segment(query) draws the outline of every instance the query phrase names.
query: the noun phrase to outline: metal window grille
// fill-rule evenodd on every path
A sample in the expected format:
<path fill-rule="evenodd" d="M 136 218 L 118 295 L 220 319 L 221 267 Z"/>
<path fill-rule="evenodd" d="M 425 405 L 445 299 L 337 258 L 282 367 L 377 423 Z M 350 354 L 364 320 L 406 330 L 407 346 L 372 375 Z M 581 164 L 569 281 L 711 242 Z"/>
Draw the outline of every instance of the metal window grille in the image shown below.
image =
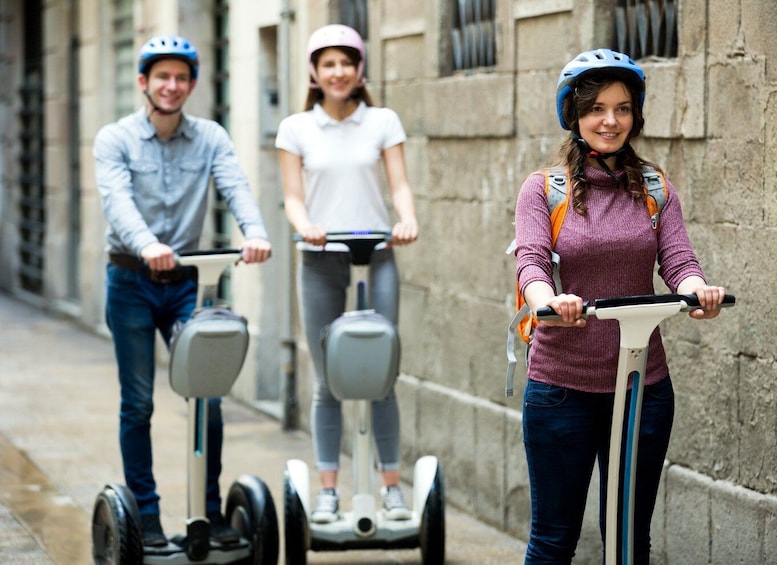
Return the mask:
<path fill-rule="evenodd" d="M 214 89 L 214 107 L 213 111 L 214 119 L 229 131 L 230 125 L 230 111 L 229 42 L 228 30 L 229 20 L 229 0 L 216 0 L 214 20 L 215 24 Z M 213 245 L 217 248 L 229 247 L 231 240 L 231 226 L 229 209 L 220 194 L 216 193 L 213 211 L 214 230 L 213 237 Z"/>
<path fill-rule="evenodd" d="M 369 52 L 369 46 L 368 11 L 367 0 L 340 0 L 339 5 L 339 22 L 356 30 L 361 36 L 364 42 L 366 52 Z M 365 76 L 369 76 L 368 71 L 368 58 L 366 59 L 364 70 Z"/>
<path fill-rule="evenodd" d="M 494 66 L 496 62 L 496 0 L 451 0 L 452 16 L 451 41 L 453 70 L 460 70 Z"/>
<path fill-rule="evenodd" d="M 69 183 L 68 244 L 67 250 L 68 256 L 68 296 L 75 299 L 79 298 L 80 277 L 79 262 L 81 236 L 80 238 L 81 215 L 80 209 L 81 197 L 80 175 L 81 171 L 80 152 L 80 142 L 81 138 L 79 94 L 80 74 L 79 59 L 80 41 L 76 31 L 79 14 L 77 5 L 75 2 L 71 8 L 70 19 L 71 33 L 68 60 L 70 71 L 68 79 L 68 123 L 69 138 L 68 151 L 69 170 L 70 174 Z"/>
<path fill-rule="evenodd" d="M 44 92 L 42 22 L 41 1 L 25 2 L 24 11 L 24 74 L 19 92 L 21 100 L 21 107 L 19 112 L 20 124 L 19 185 L 20 189 L 18 234 L 19 238 L 19 268 L 20 286 L 25 290 L 38 294 L 43 292 L 44 252 L 46 225 L 44 170 L 44 119 L 43 108 Z"/>
<path fill-rule="evenodd" d="M 231 115 L 230 98 L 229 53 L 229 0 L 215 0 L 214 13 L 214 72 L 213 76 L 214 98 L 213 118 L 226 129 L 230 130 Z M 231 248 L 232 227 L 230 210 L 220 193 L 215 191 L 211 212 L 213 221 L 212 244 L 214 248 Z M 231 296 L 231 270 L 228 269 L 221 278 L 218 291 L 219 298 L 230 302 Z"/>
<path fill-rule="evenodd" d="M 214 71 L 213 75 L 215 104 L 213 111 L 214 120 L 218 122 L 226 129 L 230 129 L 230 101 L 229 52 L 229 0 L 216 0 L 214 12 L 215 33 Z"/>
<path fill-rule="evenodd" d="M 115 100 L 114 111 L 117 118 L 131 113 L 134 109 L 134 102 L 135 81 L 137 74 L 135 66 L 133 35 L 133 0 L 114 0 L 113 29 L 113 45 L 115 61 Z"/>
<path fill-rule="evenodd" d="M 627 53 L 633 58 L 641 58 L 650 56 L 667 57 L 677 57 L 677 22 L 678 0 L 615 0 L 615 7 L 614 12 L 615 20 L 616 50 Z"/>
<path fill-rule="evenodd" d="M 366 0 L 340 0 L 339 7 L 339 15 L 340 23 L 347 25 L 357 30 L 366 42 L 368 38 L 368 9 Z"/>

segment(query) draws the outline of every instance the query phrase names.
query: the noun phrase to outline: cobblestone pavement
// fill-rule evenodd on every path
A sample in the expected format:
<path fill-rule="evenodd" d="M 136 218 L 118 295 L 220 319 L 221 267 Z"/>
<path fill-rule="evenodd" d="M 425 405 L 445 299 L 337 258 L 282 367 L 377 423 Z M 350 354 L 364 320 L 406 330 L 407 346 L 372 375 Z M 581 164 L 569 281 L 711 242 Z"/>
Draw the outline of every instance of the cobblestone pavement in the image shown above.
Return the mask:
<path fill-rule="evenodd" d="M 117 440 L 118 390 L 111 341 L 80 328 L 77 324 L 0 293 L 0 490 L 0 561 L 3 565 L 34 564 L 82 565 L 91 562 L 91 512 L 95 497 L 107 482 L 123 483 Z M 302 432 L 284 432 L 276 420 L 227 398 L 224 404 L 225 432 L 223 492 L 239 474 L 251 473 L 266 482 L 272 493 L 279 513 L 282 517 L 282 470 L 287 459 L 300 457 L 313 467 L 310 437 Z M 162 500 L 162 521 L 168 535 L 184 530 L 186 511 L 185 465 L 186 403 L 169 389 L 165 370 L 159 370 L 152 428 L 156 476 Z M 503 565 L 523 563 L 524 543 L 484 524 L 448 504 L 446 519 L 446 563 L 453 565 Z M 421 564 L 419 550 L 308 553 L 309 564 Z M 342 475 L 343 497 L 347 497 L 351 464 L 344 459 Z M 412 486 L 403 484 L 409 501 Z"/>

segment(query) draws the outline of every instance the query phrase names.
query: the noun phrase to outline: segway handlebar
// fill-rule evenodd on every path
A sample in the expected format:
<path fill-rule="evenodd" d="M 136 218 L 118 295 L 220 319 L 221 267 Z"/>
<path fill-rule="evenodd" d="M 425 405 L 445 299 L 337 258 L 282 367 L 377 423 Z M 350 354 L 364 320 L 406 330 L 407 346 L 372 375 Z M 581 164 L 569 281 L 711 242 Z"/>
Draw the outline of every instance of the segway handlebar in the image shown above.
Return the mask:
<path fill-rule="evenodd" d="M 341 243 L 346 245 L 350 251 L 351 258 L 353 265 L 368 265 L 372 252 L 376 246 L 382 243 L 390 243 L 392 238 L 391 232 L 386 231 L 360 230 L 355 231 L 338 231 L 326 232 L 326 243 Z M 298 242 L 304 242 L 304 237 L 300 234 L 296 232 L 293 236 L 293 241 Z"/>
<path fill-rule="evenodd" d="M 693 294 L 657 294 L 653 295 L 640 295 L 611 298 L 596 299 L 591 303 L 587 301 L 583 303 L 582 319 L 596 314 L 596 310 L 604 310 L 610 308 L 633 306 L 645 306 L 661 304 L 682 303 L 680 311 L 687 312 L 701 308 L 697 295 Z M 562 319 L 550 306 L 545 306 L 538 309 L 536 313 L 537 319 L 550 321 Z M 726 294 L 719 307 L 730 307 L 735 305 L 736 300 L 734 295 Z"/>
<path fill-rule="evenodd" d="M 374 240 L 379 243 L 382 242 L 390 242 L 392 233 L 388 231 L 359 230 L 355 231 L 336 231 L 326 232 L 326 241 L 334 243 L 347 243 L 350 241 L 357 241 Z M 294 242 L 301 242 L 305 240 L 302 234 L 296 233 L 292 236 Z"/>
<path fill-rule="evenodd" d="M 185 251 L 176 254 L 176 261 L 179 265 L 193 267 L 198 270 L 198 281 L 201 286 L 214 286 L 218 284 L 221 275 L 225 268 L 232 264 L 237 264 L 242 258 L 242 249 L 208 249 L 202 250 Z"/>
<path fill-rule="evenodd" d="M 183 251 L 177 254 L 177 258 L 202 256 L 217 255 L 235 255 L 242 256 L 242 249 L 238 248 L 216 248 L 212 249 L 195 250 L 187 251 Z"/>

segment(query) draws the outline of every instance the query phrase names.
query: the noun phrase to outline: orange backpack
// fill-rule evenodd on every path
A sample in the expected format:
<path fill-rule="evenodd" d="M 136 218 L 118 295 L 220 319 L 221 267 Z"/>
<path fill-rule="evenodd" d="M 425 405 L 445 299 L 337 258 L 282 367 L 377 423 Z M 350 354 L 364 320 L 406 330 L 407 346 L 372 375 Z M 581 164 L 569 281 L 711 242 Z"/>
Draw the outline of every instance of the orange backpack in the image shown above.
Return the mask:
<path fill-rule="evenodd" d="M 545 189 L 551 225 L 551 259 L 553 266 L 554 282 L 557 294 L 561 292 L 560 274 L 560 257 L 553 251 L 570 203 L 570 176 L 568 171 L 563 165 L 542 169 L 545 180 Z M 513 379 L 517 361 L 515 355 L 515 334 L 517 329 L 522 340 L 526 345 L 525 356 L 528 364 L 528 354 L 537 320 L 521 294 L 518 281 L 516 281 L 516 312 L 508 328 L 507 350 L 508 366 L 506 396 L 513 396 Z M 668 193 L 665 179 L 662 174 L 651 167 L 644 166 L 642 172 L 644 183 L 643 187 L 647 196 L 646 205 L 654 232 L 658 230 L 661 211 L 666 202 Z M 517 244 L 514 239 L 506 250 L 506 254 L 514 254 Z"/>

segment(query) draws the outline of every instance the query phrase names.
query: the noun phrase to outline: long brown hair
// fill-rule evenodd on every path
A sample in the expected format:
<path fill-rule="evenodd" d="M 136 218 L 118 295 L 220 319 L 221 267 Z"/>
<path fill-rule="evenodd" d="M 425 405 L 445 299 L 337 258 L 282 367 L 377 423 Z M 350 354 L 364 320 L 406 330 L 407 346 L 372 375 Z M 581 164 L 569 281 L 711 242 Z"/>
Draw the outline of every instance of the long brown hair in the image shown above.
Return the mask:
<path fill-rule="evenodd" d="M 310 86 L 307 95 L 304 107 L 305 111 L 312 109 L 315 105 L 324 99 L 324 94 L 321 88 L 315 86 Z M 350 98 L 358 102 L 363 101 L 368 106 L 374 106 L 372 99 L 365 86 L 361 85 L 354 89 Z M 353 48 L 342 46 L 331 47 L 339 50 L 347 56 L 356 67 L 361 60 L 361 56 L 358 50 Z M 311 59 L 312 64 L 317 68 L 319 59 L 324 48 L 312 54 Z M 313 84 L 313 80 L 311 76 L 311 85 Z"/>
<path fill-rule="evenodd" d="M 581 141 L 578 122 L 580 117 L 587 115 L 593 108 L 599 93 L 614 82 L 621 82 L 629 92 L 632 104 L 633 126 L 625 145 L 616 157 L 616 169 L 624 172 L 621 185 L 637 199 L 645 199 L 642 172 L 643 166 L 647 165 L 662 172 L 659 166 L 638 156 L 630 143 L 631 139 L 638 137 L 644 125 L 644 119 L 641 107 L 638 103 L 640 91 L 628 74 L 621 74 L 610 69 L 588 73 L 578 81 L 572 95 L 566 97 L 562 105 L 563 117 L 571 127 L 571 136 L 564 141 L 559 148 L 557 164 L 566 166 L 571 173 L 572 179 L 572 206 L 576 213 L 583 215 L 588 211 L 585 202 L 589 182 L 584 173 L 584 166 L 589 155 Z"/>

